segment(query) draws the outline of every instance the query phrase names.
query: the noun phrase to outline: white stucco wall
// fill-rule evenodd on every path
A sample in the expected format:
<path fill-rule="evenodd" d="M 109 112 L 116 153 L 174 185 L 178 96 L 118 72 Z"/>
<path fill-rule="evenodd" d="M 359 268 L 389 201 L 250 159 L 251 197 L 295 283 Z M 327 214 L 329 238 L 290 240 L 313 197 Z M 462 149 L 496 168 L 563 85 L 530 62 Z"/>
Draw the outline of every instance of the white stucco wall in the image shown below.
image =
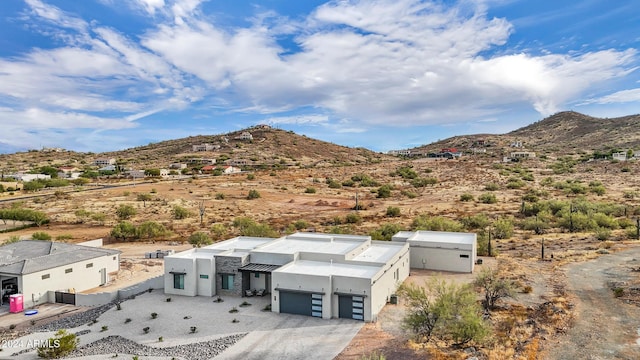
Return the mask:
<path fill-rule="evenodd" d="M 197 275 L 196 266 L 196 262 L 194 258 L 174 257 L 170 256 L 164 258 L 165 287 L 165 293 L 170 294 L 190 296 L 195 296 L 197 292 L 197 285 L 196 281 Z M 174 278 L 172 272 L 185 272 L 184 289 L 174 289 Z"/>
<path fill-rule="evenodd" d="M 215 273 L 215 263 L 213 258 L 198 258 L 196 261 L 196 275 L 195 273 L 197 289 L 196 292 L 198 296 L 214 296 L 216 293 L 216 289 L 215 282 L 216 278 Z"/>
<path fill-rule="evenodd" d="M 339 295 L 335 294 L 337 292 L 345 295 L 348 294 L 354 294 L 352 296 L 365 295 L 363 303 L 364 308 L 363 311 L 364 321 L 371 321 L 371 279 L 365 278 L 355 278 L 339 276 L 332 276 L 332 288 L 331 297 L 332 301 L 331 312 L 331 318 L 339 318 Z"/>
<path fill-rule="evenodd" d="M 371 299 L 370 303 L 371 309 L 371 318 L 367 320 L 365 316 L 365 321 L 376 321 L 379 313 L 386 304 L 392 294 L 396 293 L 397 289 L 406 279 L 409 275 L 410 271 L 410 255 L 409 251 L 405 251 L 397 257 L 387 270 L 380 273 L 373 279 L 371 287 Z"/>
<path fill-rule="evenodd" d="M 448 249 L 425 247 L 421 247 L 411 246 L 410 254 L 411 262 L 411 268 L 436 270 L 441 271 L 464 272 L 472 273 L 475 259 L 474 251 L 462 249 Z M 464 255 L 468 256 L 466 259 L 459 256 Z"/>
<path fill-rule="evenodd" d="M 266 280 L 267 274 L 261 273 L 252 273 L 248 276 L 250 276 L 250 289 L 256 289 L 254 290 L 262 289 L 266 289 Z M 258 277 L 255 276 L 258 275 Z"/>
<path fill-rule="evenodd" d="M 19 290 L 24 296 L 24 301 L 25 307 L 31 306 L 42 301 L 38 301 L 41 297 L 46 296 L 47 291 L 79 292 L 97 287 L 102 284 L 102 277 L 99 269 L 105 268 L 107 273 L 111 273 L 119 270 L 119 255 L 116 254 L 83 261 L 70 265 L 63 266 L 29 274 L 22 275 L 22 284 L 19 283 Z M 50 276 L 46 279 L 41 278 L 46 275 Z M 67 273 L 66 269 L 71 269 L 72 271 Z M 93 266 L 87 267 L 88 264 L 93 264 Z"/>

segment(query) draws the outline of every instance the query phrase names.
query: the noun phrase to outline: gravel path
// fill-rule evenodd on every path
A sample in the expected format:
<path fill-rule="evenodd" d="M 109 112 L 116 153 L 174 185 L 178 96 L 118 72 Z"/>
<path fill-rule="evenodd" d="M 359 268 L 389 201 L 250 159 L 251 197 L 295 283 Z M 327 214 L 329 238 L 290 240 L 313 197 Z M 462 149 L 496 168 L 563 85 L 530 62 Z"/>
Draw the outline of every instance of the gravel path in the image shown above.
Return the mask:
<path fill-rule="evenodd" d="M 208 359 L 216 356 L 245 336 L 247 333 L 233 335 L 214 340 L 190 344 L 160 348 L 143 345 L 117 335 L 105 337 L 90 344 L 80 347 L 70 354 L 69 357 L 92 356 L 110 354 L 136 354 L 136 356 L 155 356 L 178 357 L 190 360 Z"/>
<path fill-rule="evenodd" d="M 630 269 L 640 267 L 640 248 L 633 249 L 603 256 L 587 262 L 568 265 L 566 270 L 568 286 L 567 290 L 576 296 L 576 319 L 574 325 L 565 336 L 555 339 L 546 351 L 545 359 L 555 360 L 574 359 L 589 359 L 593 360 L 614 359 L 640 359 L 640 307 L 615 298 L 610 284 L 627 281 L 637 276 Z"/>

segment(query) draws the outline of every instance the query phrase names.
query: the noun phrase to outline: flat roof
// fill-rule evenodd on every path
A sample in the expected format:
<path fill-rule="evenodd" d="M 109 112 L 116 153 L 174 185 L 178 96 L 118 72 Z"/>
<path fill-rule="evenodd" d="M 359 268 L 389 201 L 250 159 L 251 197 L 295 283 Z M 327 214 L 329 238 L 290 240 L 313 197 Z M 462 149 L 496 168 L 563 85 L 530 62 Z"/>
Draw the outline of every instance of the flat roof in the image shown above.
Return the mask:
<path fill-rule="evenodd" d="M 374 243 L 369 247 L 365 250 L 351 260 L 381 263 L 387 264 L 386 263 L 403 249 L 406 243 L 389 243 L 384 244 Z"/>
<path fill-rule="evenodd" d="M 271 238 L 253 237 L 240 236 L 234 238 L 203 247 L 205 249 L 231 250 L 252 250 L 257 247 L 266 243 L 273 241 L 275 239 Z"/>
<path fill-rule="evenodd" d="M 273 273 L 282 273 L 306 275 L 327 276 L 331 275 L 371 279 L 380 271 L 381 266 L 359 265 L 355 264 L 333 263 L 316 261 L 302 260 L 298 260 L 273 271 Z"/>
<path fill-rule="evenodd" d="M 416 242 L 450 243 L 448 244 L 468 244 L 472 245 L 476 240 L 476 233 L 451 232 L 431 231 L 416 231 L 414 235 L 408 238 L 408 241 Z"/>
<path fill-rule="evenodd" d="M 305 240 L 298 238 L 293 238 L 283 237 L 263 246 L 258 250 L 263 252 L 285 254 L 294 254 L 298 252 L 309 252 L 327 254 L 331 254 L 344 255 L 358 246 L 362 245 L 362 242 L 339 240 L 324 241 L 320 240 Z"/>

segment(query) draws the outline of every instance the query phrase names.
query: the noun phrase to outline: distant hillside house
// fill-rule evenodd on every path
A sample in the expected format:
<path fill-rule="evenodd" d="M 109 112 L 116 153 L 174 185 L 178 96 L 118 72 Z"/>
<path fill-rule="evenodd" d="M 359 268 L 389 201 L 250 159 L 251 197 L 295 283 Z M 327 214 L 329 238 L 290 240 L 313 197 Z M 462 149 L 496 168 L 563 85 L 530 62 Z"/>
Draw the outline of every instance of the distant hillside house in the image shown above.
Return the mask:
<path fill-rule="evenodd" d="M 245 159 L 229 159 L 225 161 L 226 166 L 227 165 L 234 166 L 247 166 L 249 165 L 249 161 Z"/>
<path fill-rule="evenodd" d="M 19 173 L 15 173 L 17 174 L 6 175 L 6 177 L 11 177 L 17 180 L 17 181 L 28 182 L 36 180 L 47 180 L 51 179 L 51 175 L 41 174 L 35 174 Z"/>
<path fill-rule="evenodd" d="M 510 154 L 510 158 L 513 159 L 521 159 L 534 158 L 536 157 L 536 153 L 535 152 L 521 151 L 519 152 L 511 152 Z"/>
<path fill-rule="evenodd" d="M 224 169 L 224 173 L 227 174 L 240 173 L 242 170 L 239 168 L 232 166 L 226 166 Z"/>
<path fill-rule="evenodd" d="M 614 160 L 621 161 L 625 161 L 627 160 L 627 156 L 626 152 L 618 152 L 612 154 L 612 159 Z"/>
<path fill-rule="evenodd" d="M 391 150 L 387 152 L 388 155 L 399 156 L 410 156 L 411 154 L 411 150 Z"/>
<path fill-rule="evenodd" d="M 103 172 L 115 172 L 117 169 L 116 165 L 106 165 L 106 166 L 99 168 L 98 171 Z"/>
<path fill-rule="evenodd" d="M 196 145 L 192 145 L 192 148 L 193 152 L 212 151 L 219 149 L 220 149 L 220 145 L 216 145 L 207 143 L 203 143 L 203 144 Z"/>
<path fill-rule="evenodd" d="M 202 167 L 201 171 L 205 173 L 212 172 L 216 169 L 216 166 L 214 165 L 207 165 L 203 167 Z"/>
<path fill-rule="evenodd" d="M 159 169 L 160 171 L 160 176 L 169 176 L 170 172 L 170 170 L 168 169 Z"/>
<path fill-rule="evenodd" d="M 109 274 L 116 273 L 119 269 L 119 257 L 120 251 L 79 245 L 46 241 L 24 240 L 5 245 L 0 247 L 0 282 L 3 289 L 11 288 L 13 292 L 24 294 L 24 306 L 29 307 L 49 301 L 48 291 L 78 292 L 87 290 L 106 284 L 109 280 Z"/>
<path fill-rule="evenodd" d="M 112 158 L 98 158 L 94 160 L 94 165 L 96 166 L 100 166 L 115 165 L 116 163 L 116 159 Z"/>
<path fill-rule="evenodd" d="M 240 140 L 253 140 L 253 138 L 252 134 L 246 131 L 243 131 L 239 136 L 235 137 L 235 139 Z"/>
<path fill-rule="evenodd" d="M 518 148 L 522 148 L 523 146 L 523 142 L 521 141 L 515 141 L 510 144 L 510 147 Z"/>
<path fill-rule="evenodd" d="M 195 158 L 194 158 L 188 160 L 189 164 L 195 164 L 208 165 L 212 165 L 216 164 L 216 159 Z"/>
<path fill-rule="evenodd" d="M 171 169 L 176 169 L 181 170 L 187 168 L 187 164 L 183 163 L 173 163 L 169 165 L 170 170 Z"/>
<path fill-rule="evenodd" d="M 125 176 L 130 177 L 135 179 L 138 178 L 144 178 L 145 176 L 145 171 L 143 170 L 129 170 L 124 173 Z"/>
<path fill-rule="evenodd" d="M 73 166 L 61 166 L 63 167 L 59 167 L 58 169 L 60 173 L 70 173 L 77 172 L 78 170 L 78 168 Z"/>

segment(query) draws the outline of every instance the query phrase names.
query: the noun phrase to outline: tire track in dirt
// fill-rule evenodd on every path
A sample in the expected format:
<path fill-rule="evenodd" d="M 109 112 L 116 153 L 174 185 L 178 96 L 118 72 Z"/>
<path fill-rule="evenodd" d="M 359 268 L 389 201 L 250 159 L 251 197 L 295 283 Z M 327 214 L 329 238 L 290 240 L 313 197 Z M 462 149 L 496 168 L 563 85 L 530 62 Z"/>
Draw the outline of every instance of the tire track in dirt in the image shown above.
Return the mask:
<path fill-rule="evenodd" d="M 632 279 L 636 275 L 632 273 L 631 268 L 640 266 L 640 246 L 632 249 L 602 256 L 591 261 L 571 264 L 566 267 L 567 281 L 567 291 L 574 296 L 575 305 L 575 318 L 574 325 L 566 335 L 552 340 L 546 349 L 544 359 L 558 360 L 573 359 L 640 359 L 640 307 L 615 298 L 610 284 L 624 282 Z"/>

